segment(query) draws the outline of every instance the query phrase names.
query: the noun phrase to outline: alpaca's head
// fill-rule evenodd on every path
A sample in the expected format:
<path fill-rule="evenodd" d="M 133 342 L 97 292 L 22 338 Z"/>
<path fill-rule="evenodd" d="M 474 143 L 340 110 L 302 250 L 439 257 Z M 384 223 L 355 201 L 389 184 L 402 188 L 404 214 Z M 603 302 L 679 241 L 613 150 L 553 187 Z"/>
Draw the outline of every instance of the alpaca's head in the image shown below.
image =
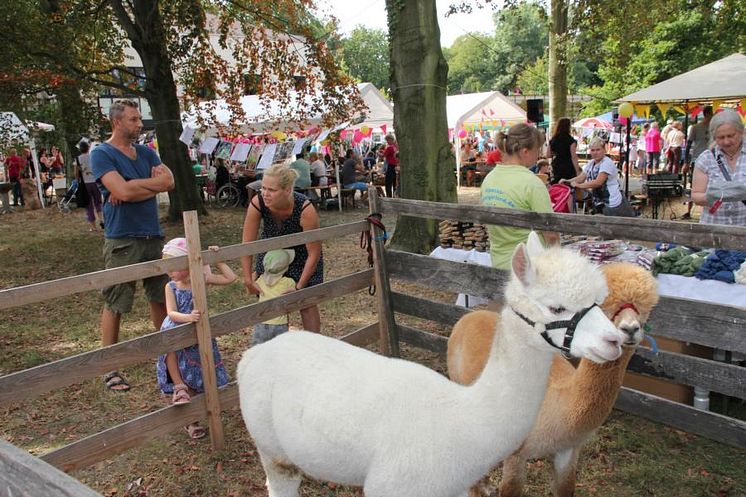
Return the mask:
<path fill-rule="evenodd" d="M 592 307 L 600 304 L 606 299 L 608 292 L 606 280 L 598 267 L 576 252 L 558 247 L 544 248 L 535 232 L 529 235 L 527 244 L 521 244 L 515 249 L 512 260 L 512 277 L 506 288 L 506 303 L 520 315 L 524 315 L 534 322 L 546 324 L 570 320 L 588 310 L 577 324 L 569 353 L 576 357 L 582 357 L 598 363 L 614 360 L 620 356 L 624 337 L 599 307 Z M 563 346 L 567 326 L 548 331 L 550 339 L 557 346 Z M 539 336 L 531 337 L 532 342 L 549 346 Z"/>
<path fill-rule="evenodd" d="M 619 330 L 625 334 L 625 346 L 637 346 L 644 337 L 643 327 L 659 299 L 656 280 L 650 272 L 634 264 L 621 262 L 609 264 L 602 267 L 602 271 L 606 278 L 609 294 L 601 306 L 606 315 L 610 317 Z"/>

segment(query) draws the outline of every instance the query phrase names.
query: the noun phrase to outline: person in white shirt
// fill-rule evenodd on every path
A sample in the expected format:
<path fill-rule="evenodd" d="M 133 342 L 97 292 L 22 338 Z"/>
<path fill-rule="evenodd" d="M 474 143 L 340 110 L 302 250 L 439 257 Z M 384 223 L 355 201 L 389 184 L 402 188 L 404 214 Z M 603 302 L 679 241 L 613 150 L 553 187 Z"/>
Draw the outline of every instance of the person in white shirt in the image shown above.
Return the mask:
<path fill-rule="evenodd" d="M 634 217 L 635 213 L 627 200 L 621 192 L 617 168 L 611 159 L 606 156 L 605 143 L 601 138 L 596 138 L 591 141 L 589 148 L 591 159 L 579 175 L 571 179 L 560 180 L 564 183 L 568 183 L 575 188 L 592 190 L 595 210 L 607 216 Z"/>

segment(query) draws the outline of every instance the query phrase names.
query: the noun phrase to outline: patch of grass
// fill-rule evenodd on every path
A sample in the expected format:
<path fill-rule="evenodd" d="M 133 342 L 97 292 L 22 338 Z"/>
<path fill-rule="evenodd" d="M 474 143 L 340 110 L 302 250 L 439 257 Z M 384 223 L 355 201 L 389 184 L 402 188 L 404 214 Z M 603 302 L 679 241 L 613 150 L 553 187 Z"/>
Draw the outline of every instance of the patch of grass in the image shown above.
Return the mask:
<path fill-rule="evenodd" d="M 746 497 L 746 453 L 632 416 L 615 412 L 582 452 L 576 496 L 683 496 Z M 208 438 L 198 441 L 189 440 L 183 430 L 165 434 L 145 445 L 76 472 L 72 475 L 106 496 L 264 496 L 264 474 L 237 408 L 224 412 L 226 449 L 212 454 Z M 133 390 L 123 395 L 106 391 L 99 377 L 24 402 L 0 407 L 0 436 L 38 455 L 162 407 L 167 400 L 160 394 L 155 381 L 155 359 L 124 370 Z M 15 263 L 0 265 L 0 289 L 103 269 L 101 234 L 88 233 L 83 213 L 78 210 L 67 216 L 53 209 L 2 216 L 6 228 L 0 243 L 0 258 Z M 6 374 L 45 362 L 98 348 L 100 342 L 99 319 L 102 303 L 100 294 L 94 291 L 4 311 L 0 324 L 0 374 Z M 375 298 L 362 290 L 322 304 L 323 333 L 337 337 L 376 320 Z M 351 235 L 324 243 L 325 275 L 328 280 L 367 267 L 367 254 L 359 248 L 359 236 Z M 202 244 L 226 246 L 240 242 L 244 210 L 214 210 L 200 221 Z M 254 302 L 239 282 L 231 286 L 209 289 L 210 314 L 219 313 Z M 145 300 L 139 287 L 135 307 L 124 319 L 120 339 L 133 338 L 152 331 Z M 223 358 L 231 376 L 243 351 L 249 346 L 251 329 L 244 329 L 218 339 Z M 548 495 L 550 465 L 540 460 L 529 463 L 527 495 Z M 361 495 L 357 490 L 309 480 L 300 488 L 303 497 L 349 497 Z M 403 345 L 402 357 L 424 364 L 445 374 L 445 362 L 436 354 Z M 321 211 L 321 225 L 326 226 L 363 219 L 367 210 Z M 454 295 L 396 281 L 392 288 L 436 300 L 453 302 Z M 397 316 L 400 322 L 447 335 L 448 327 L 409 317 Z M 182 224 L 164 224 L 167 237 L 184 235 Z M 466 189 L 470 201 L 475 201 L 479 189 Z M 299 315 L 291 315 L 291 326 L 300 327 Z M 384 219 L 389 231 L 393 231 L 393 219 Z M 241 264 L 234 260 L 230 264 L 238 273 Z M 490 475 L 497 483 L 499 470 Z"/>

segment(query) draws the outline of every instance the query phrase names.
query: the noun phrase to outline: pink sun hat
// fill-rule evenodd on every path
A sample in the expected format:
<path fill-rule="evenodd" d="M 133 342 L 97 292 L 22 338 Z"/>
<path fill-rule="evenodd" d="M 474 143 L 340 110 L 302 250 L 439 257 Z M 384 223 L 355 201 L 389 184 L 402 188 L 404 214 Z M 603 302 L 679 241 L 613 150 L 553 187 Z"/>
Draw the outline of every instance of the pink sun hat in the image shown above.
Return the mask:
<path fill-rule="evenodd" d="M 179 237 L 171 240 L 166 243 L 162 250 L 162 255 L 167 255 L 173 257 L 184 256 L 188 254 L 187 245 L 187 241 L 184 237 Z"/>

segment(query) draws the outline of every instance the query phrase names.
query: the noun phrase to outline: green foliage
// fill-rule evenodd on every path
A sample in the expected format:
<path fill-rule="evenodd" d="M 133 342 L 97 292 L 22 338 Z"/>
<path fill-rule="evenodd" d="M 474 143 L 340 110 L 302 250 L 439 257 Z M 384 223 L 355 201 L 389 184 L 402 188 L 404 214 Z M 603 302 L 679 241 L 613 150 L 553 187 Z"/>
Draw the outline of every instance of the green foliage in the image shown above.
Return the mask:
<path fill-rule="evenodd" d="M 349 75 L 360 82 L 372 82 L 378 89 L 389 90 L 389 51 L 388 36 L 383 30 L 369 29 L 359 25 L 352 31 L 348 37 L 342 38 L 341 42 L 344 64 Z"/>
<path fill-rule="evenodd" d="M 584 115 L 594 115 L 608 110 L 612 101 L 625 95 L 737 52 L 746 50 L 746 9 L 741 2 L 733 0 L 679 0 L 675 2 L 633 0 L 629 2 L 610 3 L 587 0 L 579 2 L 579 16 L 576 20 L 576 27 L 581 30 L 578 46 L 596 46 L 595 50 L 586 50 L 586 59 L 597 63 L 600 82 L 586 91 L 593 99 L 584 109 Z M 618 19 L 625 19 L 625 29 L 617 29 Z"/>
<path fill-rule="evenodd" d="M 448 81 L 449 93 L 467 93 L 491 90 L 493 82 L 497 75 L 496 67 L 491 61 L 493 46 L 493 39 L 489 36 L 477 33 L 467 33 L 457 38 L 451 47 L 443 52 L 449 66 Z"/>
<path fill-rule="evenodd" d="M 491 62 L 495 67 L 497 74 L 494 80 L 494 88 L 505 93 L 516 85 L 517 77 L 523 70 L 545 54 L 548 46 L 548 20 L 546 12 L 540 3 L 533 1 L 527 1 L 494 14 L 495 27 L 494 48 L 491 58 Z"/>
<path fill-rule="evenodd" d="M 524 95 L 548 95 L 548 72 L 547 61 L 545 56 L 537 59 L 534 64 L 525 68 L 519 75 L 515 83 L 521 90 Z"/>
<path fill-rule="evenodd" d="M 545 55 L 548 44 L 548 22 L 545 10 L 538 2 L 528 1 L 513 5 L 493 15 L 495 27 L 492 36 L 479 33 L 467 33 L 456 39 L 451 47 L 444 50 L 444 54 L 449 65 L 448 86 L 450 94 L 497 90 L 506 93 L 517 85 L 518 75 Z"/>

